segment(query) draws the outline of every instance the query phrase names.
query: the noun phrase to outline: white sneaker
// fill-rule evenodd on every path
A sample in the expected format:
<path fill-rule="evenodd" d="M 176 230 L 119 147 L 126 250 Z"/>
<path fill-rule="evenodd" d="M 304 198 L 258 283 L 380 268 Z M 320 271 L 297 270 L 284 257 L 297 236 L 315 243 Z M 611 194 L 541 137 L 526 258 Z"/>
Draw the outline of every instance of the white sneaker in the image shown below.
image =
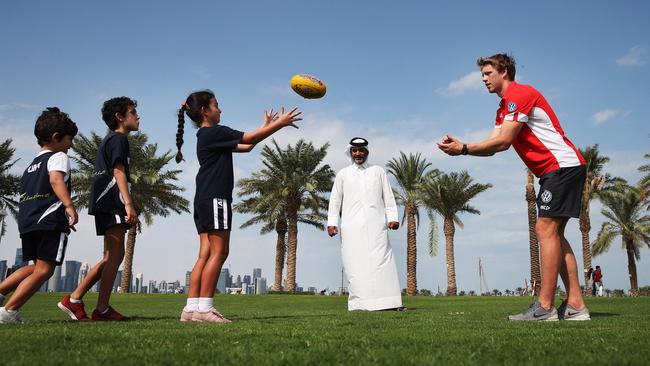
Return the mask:
<path fill-rule="evenodd" d="M 1 307 L 0 310 L 0 324 L 20 324 L 24 323 L 21 316 L 19 310 L 10 312 L 8 311 L 3 307 Z"/>

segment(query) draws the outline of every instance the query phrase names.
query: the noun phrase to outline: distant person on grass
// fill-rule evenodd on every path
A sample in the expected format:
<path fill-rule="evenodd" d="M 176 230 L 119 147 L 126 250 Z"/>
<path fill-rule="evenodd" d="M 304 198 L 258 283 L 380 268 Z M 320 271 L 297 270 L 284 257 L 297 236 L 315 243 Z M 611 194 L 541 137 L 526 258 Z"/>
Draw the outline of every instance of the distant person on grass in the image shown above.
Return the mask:
<path fill-rule="evenodd" d="M 138 219 L 128 185 L 130 181 L 128 133 L 139 130 L 139 117 L 136 109 L 137 102 L 127 97 L 117 97 L 104 102 L 102 110 L 102 117 L 109 129 L 98 149 L 95 161 L 89 205 L 89 214 L 94 215 L 97 236 L 104 236 L 104 256 L 89 272 L 85 278 L 71 294 L 64 296 L 57 306 L 74 320 L 84 321 L 89 320 L 81 298 L 101 279 L 97 306 L 91 317 L 93 321 L 124 321 L 130 319 L 112 308 L 109 304 L 111 294 L 118 269 L 124 257 L 124 241 L 126 231 L 138 224 Z"/>
<path fill-rule="evenodd" d="M 395 230 L 399 228 L 397 205 L 385 171 L 381 166 L 368 165 L 367 160 L 369 153 L 367 140 L 357 136 L 350 141 L 346 154 L 352 159 L 352 164 L 337 173 L 330 195 L 327 229 L 330 238 L 340 233 L 343 266 L 349 282 L 348 310 L 403 310 L 399 280 L 394 255 L 388 239 L 388 229 Z"/>
<path fill-rule="evenodd" d="M 0 324 L 23 323 L 19 310 L 52 275 L 56 266 L 63 263 L 69 234 L 79 219 L 71 198 L 70 163 L 67 153 L 78 130 L 76 125 L 67 114 L 54 107 L 43 111 L 37 119 L 34 132 L 40 146 L 40 152 L 24 172 L 21 181 L 18 222 L 23 252 L 23 260 L 31 260 L 35 262 L 14 272 L 0 284 L 0 306 L 9 292 L 14 291 L 5 307 L 0 307 Z"/>
<path fill-rule="evenodd" d="M 298 128 L 294 123 L 301 120 L 299 111 L 295 107 L 286 113 L 282 107 L 279 115 L 271 110 L 265 112 L 262 126 L 251 132 L 237 131 L 221 124 L 221 112 L 214 93 L 208 90 L 191 93 L 178 111 L 177 150 L 176 162 L 180 163 L 184 159 L 181 151 L 185 123 L 184 114 L 188 114 L 197 130 L 197 155 L 200 166 L 196 178 L 196 191 L 194 199 L 194 219 L 200 242 L 198 258 L 191 272 L 187 302 L 181 313 L 180 321 L 190 321 L 220 323 L 231 323 L 213 305 L 215 287 L 222 267 L 229 253 L 230 234 L 232 225 L 232 193 L 234 182 L 232 152 L 250 152 L 255 145 L 284 127 L 291 126 Z"/>
<path fill-rule="evenodd" d="M 507 317 L 511 321 L 534 320 L 590 320 L 589 312 L 583 300 L 580 287 L 575 256 L 563 233 L 570 217 L 579 217 L 582 191 L 586 175 L 584 158 L 565 135 L 555 114 L 541 93 L 530 86 L 515 82 L 515 60 L 505 53 L 477 59 L 477 64 L 481 71 L 483 81 L 490 93 L 496 93 L 501 99 L 496 116 L 495 127 L 489 138 L 478 143 L 466 143 L 451 135 L 445 135 L 438 146 L 443 152 L 453 156 L 461 155 L 490 156 L 498 152 L 506 150 L 512 145 L 526 165 L 540 180 L 540 192 L 537 199 L 538 213 L 536 232 L 540 242 L 540 253 L 542 269 L 541 289 L 537 300 L 523 313 Z M 554 298 L 557 282 L 558 272 L 562 278 L 568 297 L 557 310 L 554 306 Z"/>
<path fill-rule="evenodd" d="M 603 295 L 603 284 L 602 277 L 603 279 L 602 271 L 600 267 L 601 266 L 596 266 L 596 268 L 593 274 L 594 288 L 594 295 L 602 297 Z"/>

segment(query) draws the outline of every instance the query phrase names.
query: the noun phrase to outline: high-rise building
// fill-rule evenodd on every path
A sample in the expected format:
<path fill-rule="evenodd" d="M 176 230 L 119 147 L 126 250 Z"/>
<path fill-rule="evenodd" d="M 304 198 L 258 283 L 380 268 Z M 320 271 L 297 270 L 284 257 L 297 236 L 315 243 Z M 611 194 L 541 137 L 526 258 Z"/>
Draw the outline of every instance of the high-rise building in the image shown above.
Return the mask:
<path fill-rule="evenodd" d="M 0 282 L 2 281 L 6 278 L 6 274 L 8 269 L 7 262 L 6 260 L 2 260 L 1 262 L 0 260 Z"/>
<path fill-rule="evenodd" d="M 113 286 L 113 292 L 117 292 L 120 288 L 122 280 L 122 270 L 119 270 L 117 273 Z"/>
<path fill-rule="evenodd" d="M 72 292 L 77 287 L 78 283 L 80 268 L 82 263 L 78 261 L 69 260 L 71 261 L 65 261 L 65 283 L 62 289 L 66 292 Z"/>
<path fill-rule="evenodd" d="M 251 285 L 251 276 L 249 275 L 244 275 L 242 282 L 243 283 L 248 284 L 246 285 Z"/>
<path fill-rule="evenodd" d="M 316 287 L 308 287 L 307 292 L 317 293 L 318 292 Z"/>
<path fill-rule="evenodd" d="M 51 292 L 60 292 L 61 290 L 60 283 L 61 285 L 61 279 L 62 265 L 59 265 L 55 267 L 54 272 L 52 276 L 48 281 L 48 291 Z"/>
<path fill-rule="evenodd" d="M 254 268 L 253 271 L 253 279 L 261 277 L 262 272 L 261 268 Z"/>
<path fill-rule="evenodd" d="M 218 281 L 216 286 L 219 293 L 224 294 L 226 290 L 226 287 L 231 287 L 229 286 L 228 285 L 228 280 L 230 277 L 229 269 L 227 268 L 222 268 Z"/>
<path fill-rule="evenodd" d="M 162 294 L 166 294 L 168 290 L 168 286 L 167 282 L 163 280 L 163 281 L 160 282 L 158 288 L 158 292 Z"/>
<path fill-rule="evenodd" d="M 143 274 L 141 273 L 137 274 L 136 273 L 135 282 L 135 293 L 142 293 L 143 287 Z"/>
<path fill-rule="evenodd" d="M 267 292 L 266 278 L 260 277 L 256 279 L 255 293 L 259 295 L 264 294 L 268 293 Z"/>
<path fill-rule="evenodd" d="M 19 269 L 27 265 L 29 261 L 25 261 L 24 262 L 23 257 L 22 247 L 18 247 L 16 251 L 15 262 L 13 268 L 14 272 Z"/>
<path fill-rule="evenodd" d="M 84 280 L 91 268 L 91 265 L 88 263 L 83 263 L 80 268 L 79 273 L 78 284 L 79 284 Z"/>
<path fill-rule="evenodd" d="M 148 293 L 157 293 L 157 284 L 155 280 L 149 280 L 148 291 Z"/>

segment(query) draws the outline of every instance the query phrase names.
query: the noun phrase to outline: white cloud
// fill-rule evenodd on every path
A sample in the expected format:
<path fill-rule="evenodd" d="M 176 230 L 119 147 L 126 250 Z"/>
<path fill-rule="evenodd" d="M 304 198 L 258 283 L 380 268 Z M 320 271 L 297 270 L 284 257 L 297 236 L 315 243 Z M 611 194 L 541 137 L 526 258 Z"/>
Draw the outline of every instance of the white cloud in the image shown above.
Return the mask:
<path fill-rule="evenodd" d="M 479 71 L 474 71 L 456 80 L 451 81 L 446 88 L 437 90 L 438 94 L 449 96 L 452 95 L 461 95 L 469 91 L 474 91 L 482 89 L 481 74 Z"/>
<path fill-rule="evenodd" d="M 626 54 L 620 58 L 616 60 L 616 64 L 623 66 L 642 66 L 646 64 L 647 58 L 647 53 L 648 49 L 645 47 L 639 46 L 635 46 L 630 48 Z"/>
<path fill-rule="evenodd" d="M 619 110 L 611 109 L 606 109 L 595 113 L 592 117 L 592 119 L 596 125 L 599 125 L 604 123 L 621 113 Z"/>

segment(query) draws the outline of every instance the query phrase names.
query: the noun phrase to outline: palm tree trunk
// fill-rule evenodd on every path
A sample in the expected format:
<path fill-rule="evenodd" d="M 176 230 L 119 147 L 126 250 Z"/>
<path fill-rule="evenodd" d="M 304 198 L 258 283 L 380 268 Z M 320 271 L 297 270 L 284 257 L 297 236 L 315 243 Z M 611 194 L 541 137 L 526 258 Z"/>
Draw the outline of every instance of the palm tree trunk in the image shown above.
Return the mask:
<path fill-rule="evenodd" d="M 589 270 L 592 266 L 592 259 L 589 233 L 591 229 L 589 213 L 589 206 L 591 193 L 590 190 L 590 181 L 589 172 L 587 172 L 582 196 L 581 209 L 579 220 L 579 227 L 581 232 L 582 242 L 584 284 L 583 296 L 592 296 L 592 290 L 588 284 L 590 281 L 590 275 Z"/>
<path fill-rule="evenodd" d="M 639 292 L 637 275 L 635 251 L 631 240 L 627 239 L 624 239 L 626 249 L 627 253 L 628 263 L 628 270 L 630 281 L 630 296 L 635 296 L 633 297 L 639 296 Z"/>
<path fill-rule="evenodd" d="M 444 232 L 446 243 L 446 257 L 447 273 L 448 281 L 447 296 L 457 296 L 457 290 L 455 270 L 454 247 L 454 241 L 455 227 L 452 218 L 444 218 Z"/>
<path fill-rule="evenodd" d="M 417 252 L 416 235 L 415 214 L 412 204 L 405 208 L 407 211 L 407 294 L 414 297 L 417 293 L 417 279 L 416 275 L 417 267 Z"/>
<path fill-rule="evenodd" d="M 282 291 L 282 276 L 284 265 L 285 256 L 286 248 L 286 244 L 285 239 L 287 231 L 287 222 L 284 218 L 277 221 L 276 224 L 277 239 L 276 244 L 275 272 L 275 276 L 273 288 L 274 291 Z"/>
<path fill-rule="evenodd" d="M 296 288 L 296 266 L 297 244 L 297 213 L 299 205 L 294 203 L 286 204 L 287 210 L 288 238 L 287 257 L 287 285 L 286 292 L 295 292 Z"/>
<path fill-rule="evenodd" d="M 538 294 L 541 287 L 541 274 L 539 252 L 539 243 L 537 238 L 535 229 L 536 225 L 537 212 L 536 199 L 536 195 L 534 185 L 534 176 L 530 170 L 528 170 L 528 176 L 526 188 L 526 199 L 528 207 L 529 240 L 530 260 L 530 274 L 531 288 L 533 292 L 533 295 Z"/>
<path fill-rule="evenodd" d="M 131 291 L 132 265 L 137 232 L 137 225 L 131 227 L 128 231 L 127 246 L 126 244 L 125 253 L 124 266 L 122 275 L 121 284 L 121 293 L 130 293 Z"/>

